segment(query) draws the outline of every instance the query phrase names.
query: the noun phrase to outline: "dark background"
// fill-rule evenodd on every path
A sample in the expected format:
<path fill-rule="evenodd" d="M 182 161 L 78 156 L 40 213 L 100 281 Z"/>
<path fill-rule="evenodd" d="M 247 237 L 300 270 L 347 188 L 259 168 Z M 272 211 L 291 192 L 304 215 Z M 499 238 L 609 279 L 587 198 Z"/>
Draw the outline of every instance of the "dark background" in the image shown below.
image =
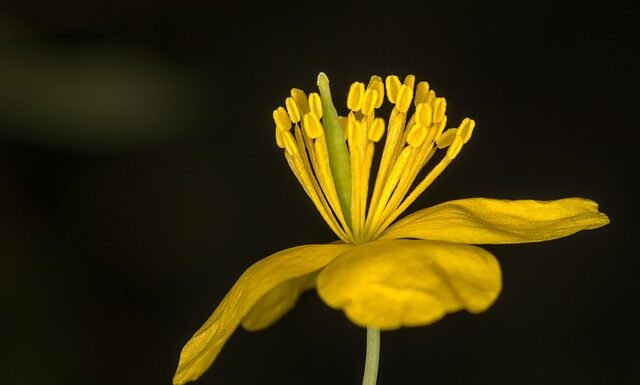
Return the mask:
<path fill-rule="evenodd" d="M 350 83 L 377 74 L 414 74 L 447 98 L 449 121 L 455 124 L 468 115 L 478 122 L 474 136 L 454 163 L 414 205 L 412 210 L 447 200 L 473 196 L 550 199 L 579 195 L 596 200 L 611 219 L 610 226 L 548 243 L 488 247 L 502 262 L 505 289 L 495 305 L 483 315 L 454 314 L 431 326 L 383 333 L 380 384 L 639 384 L 636 275 L 638 251 L 631 186 L 636 178 L 637 121 L 630 118 L 637 105 L 637 46 L 630 9 L 609 1 L 591 6 L 553 1 L 523 2 L 421 2 L 419 6 L 394 2 L 376 6 L 364 3 L 333 4 L 318 2 L 248 4 L 197 1 L 171 2 L 118 0 L 107 2 L 21 0 L 0 4 L 0 384 L 170 384 L 181 348 L 248 265 L 271 253 L 293 245 L 328 242 L 334 239 L 289 170 L 274 141 L 271 114 L 294 86 L 312 91 L 318 71 L 329 73 L 339 110 Z M 363 365 L 365 334 L 338 312 L 325 307 L 314 292 L 308 292 L 290 314 L 266 332 L 237 331 L 200 384 L 359 384 Z"/>

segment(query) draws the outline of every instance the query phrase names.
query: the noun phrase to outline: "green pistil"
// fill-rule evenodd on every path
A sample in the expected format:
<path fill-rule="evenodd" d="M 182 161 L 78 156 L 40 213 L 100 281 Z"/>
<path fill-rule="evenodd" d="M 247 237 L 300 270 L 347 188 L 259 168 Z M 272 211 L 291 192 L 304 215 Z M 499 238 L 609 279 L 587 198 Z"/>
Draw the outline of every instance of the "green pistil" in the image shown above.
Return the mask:
<path fill-rule="evenodd" d="M 350 156 L 344 138 L 343 128 L 339 120 L 337 112 L 332 102 L 328 77 L 322 72 L 318 75 L 317 84 L 321 97 L 323 112 L 322 123 L 324 128 L 331 171 L 334 181 L 339 201 L 346 221 L 351 227 L 351 179 Z"/>

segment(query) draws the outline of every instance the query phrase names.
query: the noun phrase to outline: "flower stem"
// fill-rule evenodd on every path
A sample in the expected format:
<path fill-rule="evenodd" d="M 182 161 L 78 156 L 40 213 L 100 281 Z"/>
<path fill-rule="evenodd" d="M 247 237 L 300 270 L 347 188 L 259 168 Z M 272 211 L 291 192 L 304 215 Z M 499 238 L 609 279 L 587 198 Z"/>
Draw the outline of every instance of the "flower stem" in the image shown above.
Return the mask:
<path fill-rule="evenodd" d="M 380 349 L 380 330 L 375 328 L 367 328 L 367 343 L 365 363 L 365 367 L 362 384 L 365 385 L 376 385 L 378 372 Z"/>

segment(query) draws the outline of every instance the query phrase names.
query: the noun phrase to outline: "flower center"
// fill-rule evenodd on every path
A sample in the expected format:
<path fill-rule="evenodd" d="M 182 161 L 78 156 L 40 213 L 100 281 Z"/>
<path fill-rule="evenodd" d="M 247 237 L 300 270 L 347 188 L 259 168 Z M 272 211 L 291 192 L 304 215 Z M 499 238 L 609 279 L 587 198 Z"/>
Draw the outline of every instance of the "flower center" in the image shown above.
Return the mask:
<path fill-rule="evenodd" d="M 447 120 L 445 99 L 436 95 L 426 82 L 420 82 L 415 86 L 415 77 L 409 74 L 402 83 L 396 75 L 388 76 L 384 83 L 379 76 L 372 76 L 367 86 L 359 82 L 352 83 L 347 99 L 348 116 L 338 117 L 331 100 L 326 76 L 322 74 L 318 77 L 321 96 L 317 93 L 306 94 L 295 87 L 285 102 L 285 108 L 280 107 L 273 112 L 276 129 L 276 144 L 285 150 L 285 158 L 305 191 L 327 223 L 341 240 L 352 243 L 362 243 L 376 239 L 442 172 L 457 155 L 472 133 L 476 122 L 466 117 L 458 127 L 445 130 Z M 386 129 L 386 137 L 371 194 L 369 194 L 371 171 L 375 147 L 385 134 L 385 121 L 374 114 L 382 105 L 386 93 L 387 100 L 394 105 Z M 419 175 L 438 150 L 446 148 L 446 152 L 437 164 L 420 179 Z M 412 100 L 415 107 L 413 113 L 409 116 Z"/>

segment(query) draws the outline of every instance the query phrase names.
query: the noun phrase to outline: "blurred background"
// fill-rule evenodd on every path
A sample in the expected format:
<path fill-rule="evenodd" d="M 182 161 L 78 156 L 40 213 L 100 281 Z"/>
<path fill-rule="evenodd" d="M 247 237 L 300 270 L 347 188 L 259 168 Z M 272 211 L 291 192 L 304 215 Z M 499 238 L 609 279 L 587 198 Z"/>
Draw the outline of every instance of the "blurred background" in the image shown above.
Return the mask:
<path fill-rule="evenodd" d="M 334 100 L 343 101 L 351 81 L 367 81 L 372 74 L 414 74 L 447 98 L 450 123 L 470 115 L 478 122 L 473 139 L 437 182 L 412 206 L 412 210 L 447 200 L 472 196 L 549 199 L 580 195 L 597 201 L 612 220 L 609 226 L 550 243 L 489 247 L 503 266 L 504 290 L 496 304 L 484 315 L 454 314 L 431 326 L 383 333 L 380 384 L 638 384 L 638 330 L 632 316 L 638 309 L 636 279 L 638 248 L 631 188 L 637 166 L 633 145 L 638 133 L 630 111 L 637 109 L 637 42 L 631 39 L 631 11 L 612 2 L 590 6 L 555 1 L 421 2 L 419 6 L 392 1 L 385 4 L 304 2 L 249 5 L 242 2 L 79 1 L 5 0 L 0 9 L 0 384 L 170 384 L 182 346 L 208 316 L 246 267 L 271 253 L 293 245 L 328 242 L 334 238 L 290 172 L 273 138 L 272 110 L 283 103 L 292 86 L 313 91 L 318 71 L 325 71 L 332 80 Z M 302 296 L 297 307 L 274 327 L 256 334 L 238 330 L 198 384 L 360 384 L 366 334 L 309 292 Z"/>

